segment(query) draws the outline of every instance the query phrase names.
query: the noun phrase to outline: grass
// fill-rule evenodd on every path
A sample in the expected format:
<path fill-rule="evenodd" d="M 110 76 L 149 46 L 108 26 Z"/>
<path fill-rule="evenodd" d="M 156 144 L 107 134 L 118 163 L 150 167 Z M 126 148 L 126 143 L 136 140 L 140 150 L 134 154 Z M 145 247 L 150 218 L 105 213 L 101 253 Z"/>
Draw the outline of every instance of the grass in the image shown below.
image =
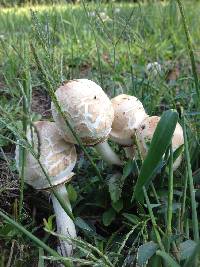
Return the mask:
<path fill-rule="evenodd" d="M 26 150 L 31 148 L 24 138 L 28 125 L 39 119 L 53 118 L 40 106 L 45 106 L 47 112 L 49 108 L 49 95 L 55 101 L 53 92 L 61 82 L 75 78 L 88 78 L 100 84 L 110 97 L 123 93 L 134 95 L 139 97 L 149 115 L 161 115 L 164 110 L 175 109 L 179 112 L 179 120 L 184 129 L 185 145 L 185 155 L 181 166 L 176 172 L 172 172 L 173 154 L 169 147 L 168 166 L 163 167 L 150 182 L 152 186 L 138 189 L 144 192 L 145 202 L 131 201 L 138 175 L 147 163 L 140 161 L 127 161 L 121 148 L 115 144 L 111 144 L 124 160 L 123 170 L 108 166 L 101 160 L 93 148 L 78 147 L 79 157 L 75 170 L 76 177 L 71 184 L 67 185 L 70 201 L 73 207 L 73 214 L 80 239 L 71 240 L 77 247 L 71 260 L 75 266 L 135 266 L 137 262 L 141 266 L 148 261 L 148 266 L 193 266 L 198 266 L 199 232 L 198 220 L 200 171 L 199 160 L 199 143 L 200 115 L 198 99 L 199 86 L 198 82 L 199 70 L 198 48 L 200 43 L 199 25 L 200 21 L 199 16 L 200 3 L 196 1 L 184 2 L 185 13 L 181 13 L 175 1 L 143 4 L 113 3 L 103 4 L 99 2 L 88 4 L 82 0 L 78 5 L 33 6 L 2 8 L 0 12 L 0 129 L 0 166 L 5 166 L 0 175 L 0 216 L 4 216 L 0 222 L 0 266 L 28 266 L 43 266 L 44 259 L 50 266 L 54 266 L 60 260 L 56 250 L 57 236 L 55 232 L 55 219 L 51 216 L 53 212 L 46 196 L 24 184 L 23 166 Z M 22 169 L 20 175 L 20 183 L 13 188 L 8 187 L 13 183 L 13 177 L 18 177 L 14 158 L 15 140 L 21 140 Z M 162 65 L 162 72 L 155 77 L 147 77 L 145 70 L 147 63 L 157 61 Z M 42 247 L 47 253 L 44 257 Z M 152 147 L 151 154 L 155 153 Z"/>

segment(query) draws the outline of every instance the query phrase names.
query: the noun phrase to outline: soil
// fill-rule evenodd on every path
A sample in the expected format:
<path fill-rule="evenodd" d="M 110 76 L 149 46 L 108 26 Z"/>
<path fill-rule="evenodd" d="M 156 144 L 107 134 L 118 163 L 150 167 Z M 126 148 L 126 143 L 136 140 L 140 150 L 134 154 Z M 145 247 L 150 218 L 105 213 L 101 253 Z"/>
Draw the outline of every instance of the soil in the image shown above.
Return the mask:
<path fill-rule="evenodd" d="M 40 88 L 34 88 L 32 95 L 32 103 L 31 107 L 32 111 L 36 113 L 41 115 L 43 119 L 47 119 L 51 118 L 51 100 L 46 91 L 45 91 Z"/>
<path fill-rule="evenodd" d="M 0 160 L 0 207 L 5 210 L 8 211 L 9 211 L 13 208 L 11 207 L 13 204 L 13 199 L 17 198 L 19 194 L 18 195 L 19 189 L 18 191 L 19 188 L 17 176 L 11 171 L 9 166 L 7 162 L 5 160 L 1 159 Z M 8 156 L 5 153 L 6 157 Z"/>

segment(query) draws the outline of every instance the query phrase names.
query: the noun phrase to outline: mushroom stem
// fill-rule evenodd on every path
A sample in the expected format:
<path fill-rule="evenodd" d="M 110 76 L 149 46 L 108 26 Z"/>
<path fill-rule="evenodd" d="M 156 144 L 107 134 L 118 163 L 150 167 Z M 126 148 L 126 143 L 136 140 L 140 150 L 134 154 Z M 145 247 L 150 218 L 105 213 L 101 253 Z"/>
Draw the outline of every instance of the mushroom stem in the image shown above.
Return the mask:
<path fill-rule="evenodd" d="M 105 141 L 96 145 L 95 146 L 96 149 L 99 154 L 101 155 L 102 159 L 110 165 L 117 165 L 121 166 L 122 164 L 122 162 L 118 156 L 111 148 L 107 141 Z"/>
<path fill-rule="evenodd" d="M 76 232 L 74 223 L 70 217 L 69 217 L 61 206 L 57 199 L 54 195 L 55 194 L 51 193 L 51 196 L 56 217 L 57 229 L 57 233 L 64 236 L 69 237 L 76 238 Z M 65 240 L 60 240 L 60 245 L 58 249 L 64 257 L 69 256 L 71 256 L 73 251 L 73 247 L 71 243 Z M 63 185 L 57 186 L 54 188 L 63 199 L 65 200 L 66 204 L 70 210 L 72 210 L 70 202 L 68 197 L 68 193 L 64 184 Z"/>

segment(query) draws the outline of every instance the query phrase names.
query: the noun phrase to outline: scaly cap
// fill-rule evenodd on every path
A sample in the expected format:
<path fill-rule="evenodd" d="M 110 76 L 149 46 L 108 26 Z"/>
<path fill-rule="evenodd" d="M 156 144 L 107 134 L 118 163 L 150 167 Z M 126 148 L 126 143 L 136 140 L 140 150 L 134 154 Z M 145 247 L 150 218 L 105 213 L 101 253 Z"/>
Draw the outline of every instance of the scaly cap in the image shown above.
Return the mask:
<path fill-rule="evenodd" d="M 110 134 L 110 139 L 122 145 L 129 146 L 133 144 L 133 138 L 135 134 L 135 130 L 139 127 L 140 124 L 147 115 L 145 111 L 141 102 L 136 97 L 124 94 L 122 94 L 117 96 L 112 99 L 111 100 L 114 110 L 114 120 L 112 126 L 112 130 Z"/>
<path fill-rule="evenodd" d="M 75 131 L 79 136 L 84 144 L 89 145 L 94 145 L 98 143 L 103 142 L 108 136 L 111 130 L 112 122 L 114 118 L 114 113 L 112 105 L 108 97 L 104 92 L 101 87 L 92 81 L 85 79 L 78 79 L 69 81 L 63 85 L 58 88 L 55 93 L 58 101 L 69 122 Z M 55 108 L 54 104 L 52 102 L 52 114 L 55 122 L 61 135 L 66 141 L 72 143 L 76 143 L 76 142 L 70 130 L 65 124 L 64 120 Z"/>
<path fill-rule="evenodd" d="M 52 185 L 56 186 L 65 182 L 69 180 L 73 175 L 72 171 L 76 163 L 77 156 L 76 151 L 74 145 L 65 142 L 59 134 L 56 126 L 54 122 L 42 121 L 34 122 L 34 126 L 29 129 L 27 133 L 27 138 L 29 142 L 33 145 L 34 150 L 37 155 L 39 154 L 39 159 L 44 168 L 49 176 L 51 180 Z M 49 183 L 42 170 L 38 162 L 35 158 L 31 153 L 32 152 L 27 151 L 26 157 L 25 176 L 25 182 L 37 189 L 46 189 L 50 187 Z M 16 162 L 19 167 L 19 147 L 16 147 Z"/>

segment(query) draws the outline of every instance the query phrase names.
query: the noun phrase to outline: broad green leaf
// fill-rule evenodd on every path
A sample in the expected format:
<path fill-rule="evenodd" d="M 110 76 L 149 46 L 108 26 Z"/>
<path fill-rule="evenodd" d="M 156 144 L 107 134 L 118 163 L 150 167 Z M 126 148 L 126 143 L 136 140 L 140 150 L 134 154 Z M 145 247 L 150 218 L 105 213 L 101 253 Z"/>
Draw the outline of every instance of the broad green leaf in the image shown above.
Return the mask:
<path fill-rule="evenodd" d="M 75 225 L 77 226 L 82 230 L 93 233 L 95 232 L 94 229 L 91 228 L 82 218 L 78 217 L 76 217 L 74 223 L 75 221 Z"/>
<path fill-rule="evenodd" d="M 166 262 L 167 266 L 172 267 L 181 267 L 170 255 L 163 251 L 158 250 L 156 253 L 156 255 L 160 256 L 165 262 Z"/>
<path fill-rule="evenodd" d="M 121 175 L 120 173 L 116 173 L 115 175 L 114 173 L 108 181 L 108 185 L 111 199 L 113 203 L 117 202 L 120 199 L 122 190 L 121 185 Z"/>
<path fill-rule="evenodd" d="M 145 266 L 150 258 L 155 254 L 157 249 L 158 249 L 159 245 L 152 241 L 150 242 L 148 242 L 140 246 L 138 250 L 137 258 L 137 262 L 140 267 L 141 267 Z"/>
<path fill-rule="evenodd" d="M 140 218 L 137 216 L 133 214 L 125 213 L 121 214 L 129 221 L 134 224 L 134 225 L 139 223 L 140 222 Z"/>
<path fill-rule="evenodd" d="M 47 221 L 44 217 L 43 221 L 46 229 L 50 231 L 51 231 L 55 230 L 53 228 L 53 219 L 56 217 L 54 213 L 53 215 L 49 216 Z"/>
<path fill-rule="evenodd" d="M 124 183 L 125 180 L 131 173 L 134 169 L 135 167 L 135 162 L 129 159 L 125 165 L 123 169 L 123 174 L 121 179 Z"/>
<path fill-rule="evenodd" d="M 71 202 L 75 202 L 77 199 L 77 193 L 73 186 L 70 184 L 67 186 L 67 190 L 70 203 Z"/>
<path fill-rule="evenodd" d="M 18 233 L 19 235 L 19 232 L 14 226 L 9 224 L 4 224 L 6 225 L 2 225 L 0 228 L 0 237 L 8 239 L 10 238 L 14 238 Z"/>
<path fill-rule="evenodd" d="M 35 113 L 33 113 L 31 117 L 32 117 L 32 122 L 41 120 L 42 118 L 41 114 Z"/>
<path fill-rule="evenodd" d="M 183 242 L 180 245 L 180 259 L 183 260 L 184 260 L 190 257 L 194 251 L 197 245 L 197 243 L 192 240 L 187 240 Z"/>
<path fill-rule="evenodd" d="M 152 267 L 157 266 L 155 267 L 162 266 L 162 258 L 158 256 L 155 254 L 149 259 L 149 262 L 148 267 Z"/>
<path fill-rule="evenodd" d="M 123 208 L 123 199 L 119 199 L 118 201 L 113 203 L 112 201 L 112 206 L 115 210 L 116 212 L 120 212 Z"/>
<path fill-rule="evenodd" d="M 114 203 L 118 201 L 120 198 L 122 193 L 122 189 L 125 181 L 128 176 L 130 175 L 133 170 L 135 166 L 135 163 L 131 160 L 129 160 L 125 165 L 123 169 L 123 173 L 121 176 L 121 173 L 116 173 L 112 175 L 108 181 L 109 190 L 112 202 Z"/>
<path fill-rule="evenodd" d="M 198 263 L 200 260 L 199 261 L 200 257 L 200 242 L 198 242 L 198 243 L 193 251 L 192 255 L 188 258 L 183 267 L 190 267 L 195 266 L 194 264 L 198 256 Z M 197 266 L 199 266 L 198 264 Z"/>
<path fill-rule="evenodd" d="M 116 217 L 116 213 L 114 209 L 112 208 L 110 208 L 110 209 L 104 212 L 102 217 L 103 223 L 105 226 L 109 226 L 115 218 Z"/>
<path fill-rule="evenodd" d="M 166 250 L 168 251 L 169 247 L 171 243 L 176 241 L 176 240 L 180 239 L 180 234 L 178 235 L 179 234 L 175 235 L 174 233 L 174 235 L 166 233 L 165 233 L 163 237 L 162 238 L 162 242 Z"/>
<path fill-rule="evenodd" d="M 152 139 L 149 149 L 148 153 L 144 161 L 137 181 L 135 186 L 134 195 L 135 199 L 142 202 L 144 198 L 142 188 L 148 184 L 151 180 L 153 173 L 160 161 L 161 161 L 164 154 L 171 141 L 177 122 L 178 118 L 178 113 L 174 111 L 170 110 L 164 112 L 157 126 Z"/>
<path fill-rule="evenodd" d="M 6 137 L 4 140 L 3 135 L 0 139 L 0 147 L 7 146 L 9 143 L 7 139 L 6 141 Z"/>

